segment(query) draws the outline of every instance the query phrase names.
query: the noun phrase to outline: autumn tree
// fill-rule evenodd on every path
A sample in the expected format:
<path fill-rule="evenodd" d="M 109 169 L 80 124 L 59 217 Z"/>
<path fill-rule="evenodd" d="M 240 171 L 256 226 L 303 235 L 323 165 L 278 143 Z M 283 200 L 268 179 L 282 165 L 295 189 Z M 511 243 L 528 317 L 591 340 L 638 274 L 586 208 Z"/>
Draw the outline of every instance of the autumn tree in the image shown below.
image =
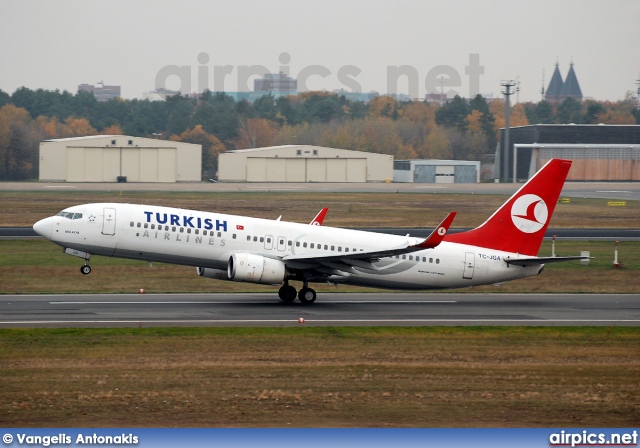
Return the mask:
<path fill-rule="evenodd" d="M 0 110 L 0 180 L 24 180 L 36 177 L 40 135 L 26 109 L 17 107 L 12 104 L 6 104 Z"/>
<path fill-rule="evenodd" d="M 214 135 L 208 133 L 204 130 L 202 125 L 196 125 L 193 129 L 189 129 L 178 135 L 172 135 L 169 140 L 174 141 L 198 144 L 202 146 L 202 170 L 204 178 L 210 178 L 216 175 L 218 168 L 218 156 L 227 149 L 222 142 Z"/>
<path fill-rule="evenodd" d="M 240 120 L 239 135 L 235 145 L 237 149 L 242 149 L 272 146 L 277 132 L 274 124 L 268 120 L 263 118 L 251 118 Z"/>

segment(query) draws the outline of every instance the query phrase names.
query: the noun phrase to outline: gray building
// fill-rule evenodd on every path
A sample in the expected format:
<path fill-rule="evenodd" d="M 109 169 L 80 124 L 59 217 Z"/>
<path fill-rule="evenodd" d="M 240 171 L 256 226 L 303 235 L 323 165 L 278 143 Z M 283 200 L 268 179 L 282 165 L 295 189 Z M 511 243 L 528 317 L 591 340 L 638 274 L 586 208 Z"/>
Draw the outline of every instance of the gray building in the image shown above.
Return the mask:
<path fill-rule="evenodd" d="M 297 92 L 297 80 L 290 77 L 281 72 L 277 74 L 265 74 L 264 77 L 254 80 L 254 91 L 265 92 L 277 92 L 295 95 Z"/>
<path fill-rule="evenodd" d="M 224 182 L 382 182 L 391 181 L 393 174 L 393 155 L 379 154 L 307 145 L 285 145 L 260 148 L 229 151 L 219 155 L 219 165 L 218 180 Z"/>
<path fill-rule="evenodd" d="M 404 183 L 476 183 L 480 182 L 480 161 L 444 160 L 433 160 L 402 160 L 394 162 L 393 181 Z"/>
<path fill-rule="evenodd" d="M 121 96 L 121 86 L 116 86 L 104 85 L 104 82 L 100 82 L 95 85 L 86 84 L 82 84 L 78 86 L 78 92 L 82 91 L 86 91 L 91 93 L 95 96 L 98 101 L 107 101 Z"/>
<path fill-rule="evenodd" d="M 120 135 L 99 135 L 94 136 L 67 138 L 42 141 L 39 150 L 39 180 L 45 182 L 115 182 L 119 181 L 134 182 L 188 182 L 201 181 L 202 145 Z"/>

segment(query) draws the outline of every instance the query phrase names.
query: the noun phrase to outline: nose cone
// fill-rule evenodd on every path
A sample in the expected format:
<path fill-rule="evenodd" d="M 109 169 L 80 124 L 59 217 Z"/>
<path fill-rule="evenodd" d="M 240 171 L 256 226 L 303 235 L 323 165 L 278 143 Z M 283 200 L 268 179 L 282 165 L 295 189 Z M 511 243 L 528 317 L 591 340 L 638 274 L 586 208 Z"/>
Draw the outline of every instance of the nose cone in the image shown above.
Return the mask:
<path fill-rule="evenodd" d="M 36 222 L 33 226 L 34 231 L 41 236 L 47 239 L 51 239 L 51 236 L 53 228 L 53 217 L 49 217 Z"/>

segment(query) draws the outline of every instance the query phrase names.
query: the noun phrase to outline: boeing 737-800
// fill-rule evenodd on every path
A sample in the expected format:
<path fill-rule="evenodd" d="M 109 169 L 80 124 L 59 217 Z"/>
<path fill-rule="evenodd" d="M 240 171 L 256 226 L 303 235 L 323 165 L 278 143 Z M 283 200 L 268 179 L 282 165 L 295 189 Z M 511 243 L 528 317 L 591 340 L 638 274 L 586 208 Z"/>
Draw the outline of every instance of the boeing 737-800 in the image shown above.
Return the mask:
<path fill-rule="evenodd" d="M 418 290 L 456 288 L 499 283 L 540 274 L 546 263 L 583 258 L 579 257 L 536 257 L 571 164 L 568 160 L 552 159 L 532 177 L 483 224 L 467 232 L 447 234 L 456 212 L 450 212 L 426 239 L 320 226 L 326 212 L 324 208 L 310 225 L 281 221 L 156 206 L 115 203 L 94 203 L 69 207 L 54 216 L 38 221 L 33 227 L 38 234 L 63 247 L 64 253 L 83 258 L 82 274 L 90 274 L 89 256 L 98 255 L 195 266 L 200 276 L 223 280 L 280 285 L 279 298 L 289 303 L 297 298 L 304 304 L 316 301 L 316 292 L 308 285 L 313 282 L 341 283 L 385 288 Z M 298 292 L 290 281 L 302 281 L 302 287 Z"/>

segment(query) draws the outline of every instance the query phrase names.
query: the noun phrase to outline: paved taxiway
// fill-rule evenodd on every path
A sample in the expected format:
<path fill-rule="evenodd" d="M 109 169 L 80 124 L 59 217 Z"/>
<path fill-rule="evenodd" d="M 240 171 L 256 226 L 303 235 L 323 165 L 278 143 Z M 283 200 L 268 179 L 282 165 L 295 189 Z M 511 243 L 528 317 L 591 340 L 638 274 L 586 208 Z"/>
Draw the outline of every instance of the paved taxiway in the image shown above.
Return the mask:
<path fill-rule="evenodd" d="M 461 293 L 441 294 L 407 293 L 319 293 L 318 301 L 312 305 L 286 304 L 280 302 L 275 293 L 271 294 L 157 294 L 122 295 L 102 294 L 72 295 L 0 295 L 0 327 L 140 327 L 163 326 L 299 326 L 299 319 L 304 318 L 304 325 L 339 326 L 367 325 L 376 326 L 456 326 L 479 325 L 554 326 L 640 326 L 640 295 L 566 294 L 470 294 Z"/>

